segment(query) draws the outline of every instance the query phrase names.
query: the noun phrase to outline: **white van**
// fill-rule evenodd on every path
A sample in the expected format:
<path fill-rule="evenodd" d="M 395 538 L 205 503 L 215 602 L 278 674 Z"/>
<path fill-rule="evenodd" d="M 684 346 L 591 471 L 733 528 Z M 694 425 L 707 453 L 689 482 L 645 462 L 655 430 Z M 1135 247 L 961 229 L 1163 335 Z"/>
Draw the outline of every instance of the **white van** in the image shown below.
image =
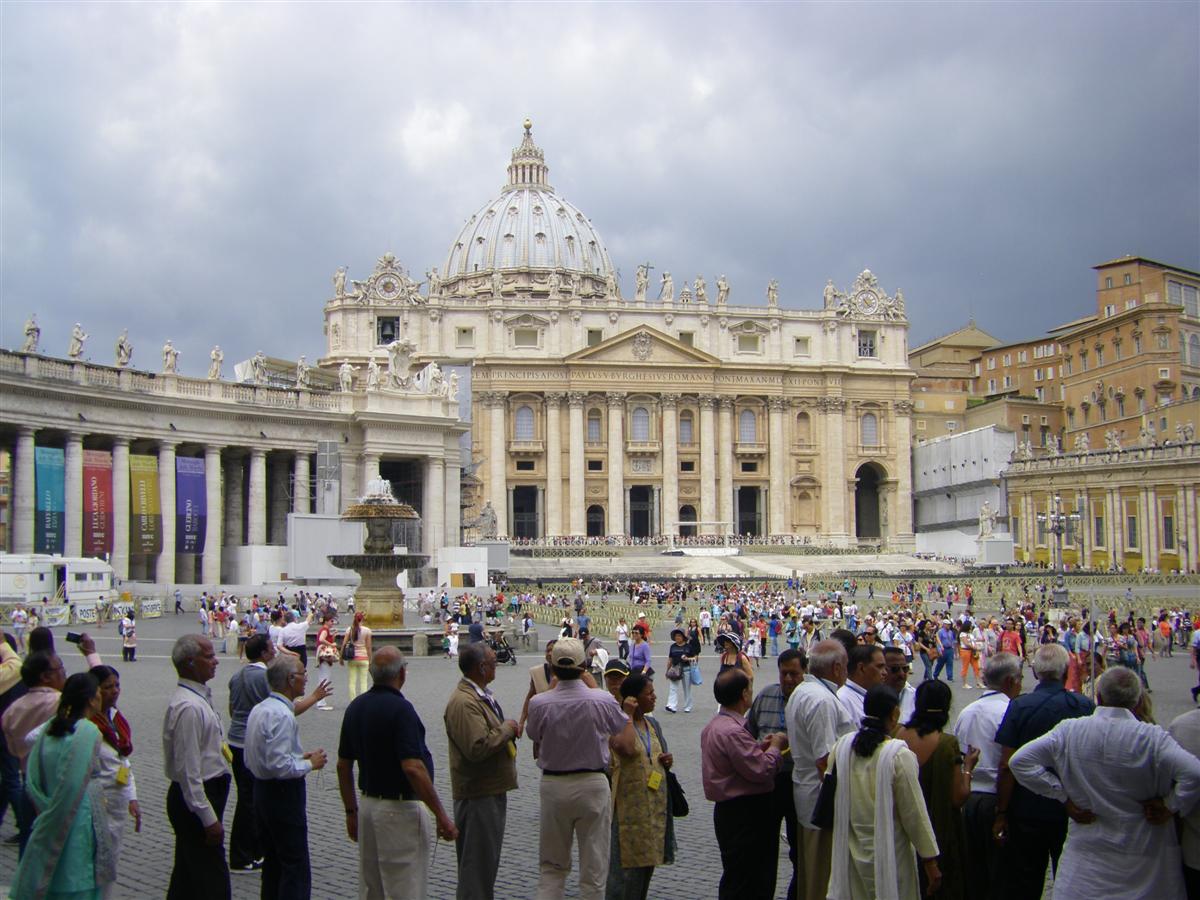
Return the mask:
<path fill-rule="evenodd" d="M 39 603 L 44 596 L 53 605 L 73 602 L 90 603 L 104 598 L 114 600 L 114 571 L 110 564 L 100 559 L 88 557 L 67 557 L 43 554 L 0 554 L 0 603 Z"/>

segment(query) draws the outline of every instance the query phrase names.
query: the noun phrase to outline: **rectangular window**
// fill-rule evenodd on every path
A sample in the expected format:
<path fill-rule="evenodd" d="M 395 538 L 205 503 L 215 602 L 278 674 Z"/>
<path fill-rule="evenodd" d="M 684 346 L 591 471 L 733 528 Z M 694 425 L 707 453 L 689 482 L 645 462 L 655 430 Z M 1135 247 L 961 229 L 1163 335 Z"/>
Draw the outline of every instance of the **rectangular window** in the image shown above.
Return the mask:
<path fill-rule="evenodd" d="M 1125 309 L 1128 310 L 1136 308 L 1137 304 L 1136 298 L 1131 298 L 1126 300 Z"/>
<path fill-rule="evenodd" d="M 1138 536 L 1138 527 L 1137 504 L 1137 500 L 1126 500 L 1125 505 L 1126 533 L 1126 546 L 1129 548 L 1137 548 L 1140 546 Z"/>
<path fill-rule="evenodd" d="M 989 378 L 988 383 L 987 389 L 989 393 L 996 392 L 996 380 L 993 378 Z"/>
<path fill-rule="evenodd" d="M 533 460 L 517 460 L 515 465 L 516 471 L 531 472 L 535 470 L 535 464 Z"/>
<path fill-rule="evenodd" d="M 690 415 L 680 417 L 678 424 L 678 436 L 680 444 L 689 445 L 694 443 L 693 424 L 693 419 Z"/>
<path fill-rule="evenodd" d="M 1164 550 L 1173 551 L 1176 547 L 1174 516 L 1174 500 L 1165 499 L 1160 502 L 1161 514 L 1161 524 L 1162 546 Z"/>
<path fill-rule="evenodd" d="M 1044 387 L 1036 387 L 1035 390 L 1035 397 L 1038 402 L 1045 402 L 1045 391 Z"/>
<path fill-rule="evenodd" d="M 993 356 L 987 360 L 987 369 L 990 371 L 995 370 L 996 366 L 996 360 Z"/>
<path fill-rule="evenodd" d="M 694 346 L 694 332 L 688 331 L 680 331 L 677 339 L 683 344 L 690 347 Z"/>
<path fill-rule="evenodd" d="M 1096 347 L 1096 366 L 1104 366 L 1104 347 Z"/>
<path fill-rule="evenodd" d="M 1042 546 L 1046 545 L 1047 527 L 1046 518 L 1044 514 L 1038 513 L 1036 519 L 1036 545 Z"/>
<path fill-rule="evenodd" d="M 1093 521 L 1094 525 L 1093 532 L 1093 542 L 1095 546 L 1103 548 L 1106 544 L 1105 537 L 1105 520 L 1102 512 L 1097 512 L 1094 517 Z"/>
<path fill-rule="evenodd" d="M 1104 308 L 1104 315 L 1106 319 L 1115 315 L 1117 309 L 1115 304 L 1106 304 Z"/>
<path fill-rule="evenodd" d="M 756 473 L 758 470 L 758 462 L 741 462 L 741 471 L 744 473 Z"/>
<path fill-rule="evenodd" d="M 858 337 L 858 353 L 859 357 L 867 357 L 872 358 L 876 357 L 876 343 L 877 333 L 872 330 L 860 330 Z"/>
<path fill-rule="evenodd" d="M 587 442 L 592 443 L 601 443 L 601 422 L 599 414 L 588 416 L 587 425 Z"/>
<path fill-rule="evenodd" d="M 602 329 L 589 328 L 587 331 L 587 347 L 594 347 L 603 341 L 603 333 Z"/>
<path fill-rule="evenodd" d="M 400 332 L 400 317 L 382 316 L 376 319 L 376 341 L 377 345 L 386 345 L 398 339 Z"/>
<path fill-rule="evenodd" d="M 456 329 L 456 346 L 459 348 L 470 348 L 474 346 L 475 340 L 475 332 L 473 327 L 460 327 Z"/>
<path fill-rule="evenodd" d="M 946 410 L 954 410 L 956 407 L 956 401 L 953 399 L 946 399 L 944 402 L 944 406 Z"/>
<path fill-rule="evenodd" d="M 760 336 L 756 334 L 739 334 L 737 337 L 737 350 L 741 353 L 756 353 L 760 352 Z"/>
<path fill-rule="evenodd" d="M 603 472 L 603 460 L 587 460 L 587 468 L 589 472 Z"/>
<path fill-rule="evenodd" d="M 796 337 L 794 340 L 794 355 L 798 357 L 808 357 L 810 354 L 810 339 L 807 337 Z"/>
<path fill-rule="evenodd" d="M 1113 279 L 1110 277 L 1105 277 L 1105 288 L 1110 290 L 1113 286 Z"/>
<path fill-rule="evenodd" d="M 1003 385 L 1004 389 L 1010 389 L 1012 386 L 1012 377 L 1006 374 L 1003 378 Z"/>
<path fill-rule="evenodd" d="M 1125 274 L 1123 281 L 1124 285 L 1129 285 L 1133 282 L 1130 274 Z"/>
<path fill-rule="evenodd" d="M 513 330 L 513 342 L 515 347 L 520 348 L 536 348 L 538 344 L 539 331 L 534 328 L 517 328 Z"/>
<path fill-rule="evenodd" d="M 1028 362 L 1027 351 L 1022 350 L 1018 352 L 1018 363 L 1021 364 Z"/>
<path fill-rule="evenodd" d="M 690 460 L 680 461 L 680 471 L 683 472 L 690 473 L 695 471 L 695 462 Z"/>
<path fill-rule="evenodd" d="M 1003 359 L 1003 366 L 1007 367 L 1012 365 L 1012 358 L 1011 354 L 1004 354 Z"/>
<path fill-rule="evenodd" d="M 1043 369 L 1039 368 L 1034 369 L 1034 381 L 1039 382 L 1043 380 Z"/>

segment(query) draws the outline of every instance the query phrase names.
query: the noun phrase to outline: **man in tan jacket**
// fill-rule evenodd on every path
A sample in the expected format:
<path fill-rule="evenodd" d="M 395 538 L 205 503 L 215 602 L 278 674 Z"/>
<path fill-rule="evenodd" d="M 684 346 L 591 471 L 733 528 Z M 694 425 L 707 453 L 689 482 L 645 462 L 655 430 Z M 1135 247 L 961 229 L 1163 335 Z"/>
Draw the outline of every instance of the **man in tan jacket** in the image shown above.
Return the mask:
<path fill-rule="evenodd" d="M 515 740 L 520 737 L 521 729 L 514 719 L 505 719 L 501 707 L 487 686 L 495 678 L 497 662 L 495 652 L 484 642 L 464 645 L 457 660 L 463 677 L 450 697 L 444 715 L 449 747 L 449 758 L 455 821 L 459 833 L 456 843 L 458 866 L 457 900 L 491 900 L 499 864 L 506 818 L 506 794 L 517 787 Z"/>

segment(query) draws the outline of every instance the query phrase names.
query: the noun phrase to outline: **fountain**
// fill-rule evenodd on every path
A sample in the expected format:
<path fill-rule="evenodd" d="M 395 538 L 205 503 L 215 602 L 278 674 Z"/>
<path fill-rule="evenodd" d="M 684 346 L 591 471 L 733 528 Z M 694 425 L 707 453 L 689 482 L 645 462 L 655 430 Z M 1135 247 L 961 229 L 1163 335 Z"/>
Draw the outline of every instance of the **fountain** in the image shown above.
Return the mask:
<path fill-rule="evenodd" d="M 364 624 L 373 629 L 394 630 L 404 625 L 403 593 L 397 585 L 397 577 L 401 571 L 411 572 L 424 566 L 428 560 L 428 555 L 395 553 L 394 525 L 400 522 L 404 544 L 420 546 L 420 517 L 410 505 L 396 501 L 388 480 L 381 479 L 368 482 L 366 494 L 346 509 L 341 518 L 347 521 L 362 521 L 367 528 L 362 554 L 335 554 L 327 557 L 334 567 L 356 571 L 362 580 L 355 593 L 356 609 L 364 614 Z"/>

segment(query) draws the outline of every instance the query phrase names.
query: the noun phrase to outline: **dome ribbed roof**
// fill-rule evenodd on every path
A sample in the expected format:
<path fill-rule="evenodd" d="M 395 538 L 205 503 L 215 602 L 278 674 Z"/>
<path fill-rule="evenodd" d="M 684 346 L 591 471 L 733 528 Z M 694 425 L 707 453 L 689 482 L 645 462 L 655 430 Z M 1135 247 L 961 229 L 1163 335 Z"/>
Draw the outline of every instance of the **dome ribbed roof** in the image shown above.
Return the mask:
<path fill-rule="evenodd" d="M 603 279 L 615 274 L 602 239 L 587 217 L 576 207 L 556 194 L 549 182 L 543 151 L 533 143 L 530 120 L 526 120 L 524 138 L 520 146 L 514 149 L 508 171 L 508 182 L 499 196 L 485 205 L 469 218 L 450 248 L 442 277 L 449 283 L 458 278 L 492 271 L 555 270 L 591 275 Z"/>

